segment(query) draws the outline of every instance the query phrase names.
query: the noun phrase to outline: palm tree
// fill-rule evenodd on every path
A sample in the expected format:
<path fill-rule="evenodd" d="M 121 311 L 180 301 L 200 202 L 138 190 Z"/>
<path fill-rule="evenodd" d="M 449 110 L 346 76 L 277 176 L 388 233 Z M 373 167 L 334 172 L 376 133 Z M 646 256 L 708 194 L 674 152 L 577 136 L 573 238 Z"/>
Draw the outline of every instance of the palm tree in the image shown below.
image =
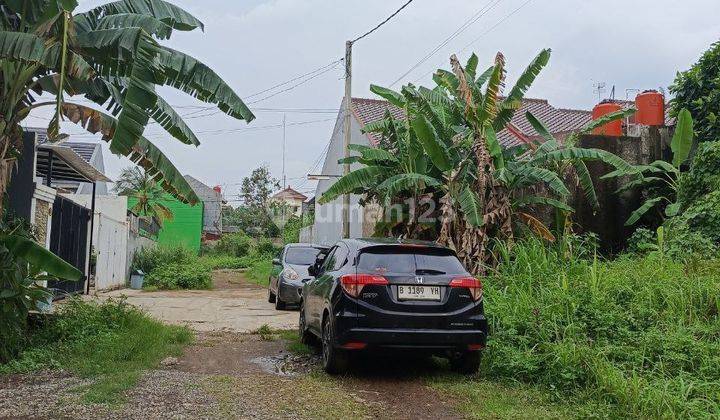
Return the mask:
<path fill-rule="evenodd" d="M 137 202 L 133 206 L 131 210 L 137 214 L 154 218 L 160 226 L 166 220 L 173 220 L 173 214 L 171 210 L 162 203 L 165 193 L 145 171 L 138 167 L 134 166 L 123 169 L 114 185 L 113 189 L 117 194 L 135 198 Z"/>
<path fill-rule="evenodd" d="M 47 131 L 51 141 L 59 141 L 67 136 L 60 133 L 60 122 L 66 120 L 80 125 L 93 134 L 98 133 L 108 142 L 113 153 L 126 156 L 145 169 L 151 178 L 167 191 L 185 202 L 196 203 L 197 198 L 188 184 L 169 159 L 142 134 L 151 119 L 179 141 L 196 146 L 200 143 L 196 136 L 169 104 L 156 92 L 157 86 L 170 86 L 208 103 L 214 104 L 231 117 L 250 121 L 255 117 L 235 92 L 211 69 L 191 56 L 158 43 L 171 37 L 174 30 L 189 31 L 204 27 L 200 21 L 184 10 L 163 0 L 121 0 L 105 4 L 81 13 L 76 13 L 77 0 L 2 0 L 0 4 L 0 131 L 0 197 L 6 192 L 11 168 L 22 147 L 20 122 L 35 108 L 51 105 L 56 109 Z M 80 95 L 97 106 L 93 107 L 65 101 Z M 36 97 L 43 94 L 53 95 L 55 100 L 39 102 Z"/>
<path fill-rule="evenodd" d="M 384 139 L 383 145 L 398 145 L 391 153 L 354 146 L 362 154 L 349 159 L 367 165 L 343 177 L 323 194 L 319 202 L 325 203 L 344 193 L 361 193 L 383 197 L 430 195 L 436 197 L 440 207 L 440 221 L 437 237 L 438 241 L 455 249 L 468 268 L 477 273 L 482 272 L 489 256 L 488 249 L 491 238 L 513 240 L 513 224 L 521 222 L 547 237 L 548 230 L 539 219 L 521 209 L 533 205 L 548 205 L 566 211 L 572 211 L 565 201 L 569 192 L 562 177 L 552 165 L 566 167 L 566 162 L 579 163 L 586 160 L 601 160 L 617 167 L 630 167 L 622 159 L 602 150 L 575 148 L 566 144 L 562 148 L 556 140 L 546 145 L 531 144 L 503 151 L 496 134 L 506 127 L 519 107 L 522 97 L 549 59 L 551 53 L 549 49 L 540 52 L 521 75 L 507 96 L 503 96 L 505 59 L 499 52 L 493 65 L 477 76 L 478 57 L 473 54 L 464 68 L 453 55 L 451 59 L 452 71 L 438 70 L 434 77 L 437 87 L 430 89 L 408 85 L 399 92 L 373 85 L 370 90 L 406 111 L 406 121 L 394 121 L 390 116 L 364 129 L 381 133 Z M 577 164 L 584 189 L 588 196 L 594 197 L 594 189 L 584 164 Z M 530 188 L 539 185 L 548 190 L 550 196 L 529 195 Z M 625 116 L 628 112 L 619 112 L 598 122 L 602 123 Z"/>

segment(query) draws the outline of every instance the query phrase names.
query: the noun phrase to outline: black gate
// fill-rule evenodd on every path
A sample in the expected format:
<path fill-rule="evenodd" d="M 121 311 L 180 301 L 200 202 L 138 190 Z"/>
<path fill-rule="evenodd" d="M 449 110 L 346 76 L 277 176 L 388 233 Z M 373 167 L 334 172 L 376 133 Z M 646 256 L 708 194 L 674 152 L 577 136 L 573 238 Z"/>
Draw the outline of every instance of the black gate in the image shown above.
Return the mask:
<path fill-rule="evenodd" d="M 86 273 L 88 234 L 88 224 L 90 216 L 90 210 L 58 195 L 53 204 L 50 240 L 50 250 L 82 272 Z M 85 284 L 86 276 L 78 281 L 48 281 L 48 287 L 57 290 L 55 294 L 72 293 L 83 293 L 85 289 Z"/>

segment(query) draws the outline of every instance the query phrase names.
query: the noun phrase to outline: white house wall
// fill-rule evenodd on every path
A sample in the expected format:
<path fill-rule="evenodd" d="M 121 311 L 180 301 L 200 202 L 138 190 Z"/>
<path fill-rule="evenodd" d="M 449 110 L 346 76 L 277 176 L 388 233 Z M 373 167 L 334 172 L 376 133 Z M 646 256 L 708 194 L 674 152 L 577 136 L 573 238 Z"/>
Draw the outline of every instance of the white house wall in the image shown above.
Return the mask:
<path fill-rule="evenodd" d="M 340 239 L 342 235 L 342 196 L 329 203 L 322 205 L 316 202 L 328 188 L 337 181 L 337 177 L 326 180 L 319 180 L 316 191 L 315 222 L 313 233 L 313 241 L 318 244 L 331 245 Z M 343 120 L 341 111 L 338 116 L 321 174 L 326 175 L 343 175 L 343 165 L 338 164 L 338 160 L 344 157 L 343 142 Z M 363 208 L 359 205 L 360 195 L 350 195 L 350 238 L 362 237 L 363 215 Z M 361 125 L 353 115 L 351 119 L 351 144 L 370 145 L 368 137 L 361 132 Z M 358 163 L 351 164 L 351 171 L 363 166 Z"/>

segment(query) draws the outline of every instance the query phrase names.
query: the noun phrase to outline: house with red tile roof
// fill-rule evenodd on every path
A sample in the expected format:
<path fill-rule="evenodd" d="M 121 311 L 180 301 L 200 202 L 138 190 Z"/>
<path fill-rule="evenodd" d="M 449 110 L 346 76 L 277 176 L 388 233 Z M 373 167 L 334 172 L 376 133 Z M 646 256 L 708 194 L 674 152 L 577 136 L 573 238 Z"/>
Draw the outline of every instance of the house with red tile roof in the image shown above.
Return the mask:
<path fill-rule="evenodd" d="M 507 148 L 517 146 L 540 137 L 526 119 L 525 114 L 528 110 L 547 126 L 551 133 L 561 139 L 573 131 L 581 128 L 591 121 L 591 112 L 584 110 L 557 108 L 544 99 L 523 99 L 520 109 L 518 109 L 507 128 L 497 134 L 502 146 Z M 361 98 L 352 98 L 351 143 L 370 146 L 376 146 L 382 140 L 377 133 L 363 133 L 362 129 L 365 125 L 382 119 L 387 111 L 396 118 L 405 119 L 405 111 L 384 100 Z M 342 237 L 342 197 L 331 202 L 323 205 L 317 204 L 315 208 L 315 223 L 305 238 L 317 243 L 330 245 Z M 341 106 L 331 138 L 321 174 L 329 176 L 319 181 L 316 190 L 316 197 L 320 197 L 342 174 L 343 168 L 337 161 L 344 156 L 343 143 L 343 108 Z M 360 206 L 360 196 L 351 195 L 350 218 L 350 237 L 370 236 L 374 230 L 376 209 Z M 360 168 L 360 163 L 351 164 L 351 171 Z"/>

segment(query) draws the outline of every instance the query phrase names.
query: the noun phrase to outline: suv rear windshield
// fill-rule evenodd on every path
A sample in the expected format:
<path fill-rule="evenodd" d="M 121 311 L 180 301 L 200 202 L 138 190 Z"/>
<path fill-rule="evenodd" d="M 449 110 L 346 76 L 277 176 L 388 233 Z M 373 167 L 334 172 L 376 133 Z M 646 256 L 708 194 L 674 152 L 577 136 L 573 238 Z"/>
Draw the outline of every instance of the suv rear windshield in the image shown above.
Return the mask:
<path fill-rule="evenodd" d="M 370 249 L 361 253 L 358 264 L 358 272 L 382 274 L 386 273 L 405 274 L 464 274 L 466 271 L 456 256 L 446 250 L 430 248 L 418 250 L 398 247 L 386 247 L 388 248 Z"/>
<path fill-rule="evenodd" d="M 290 264 L 303 265 L 311 265 L 315 262 L 317 255 L 322 250 L 318 248 L 308 247 L 290 247 L 286 250 L 285 257 L 285 262 Z"/>

